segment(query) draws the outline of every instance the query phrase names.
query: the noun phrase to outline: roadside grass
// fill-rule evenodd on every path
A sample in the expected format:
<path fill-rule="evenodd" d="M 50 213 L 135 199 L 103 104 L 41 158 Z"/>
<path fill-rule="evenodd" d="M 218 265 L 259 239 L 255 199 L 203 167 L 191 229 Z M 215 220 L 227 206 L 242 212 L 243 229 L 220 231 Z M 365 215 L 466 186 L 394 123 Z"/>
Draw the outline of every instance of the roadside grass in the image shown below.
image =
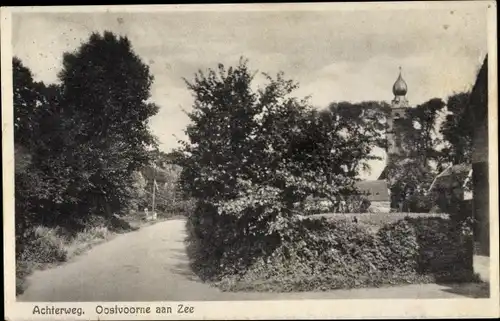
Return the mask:
<path fill-rule="evenodd" d="M 61 228 L 52 228 L 41 226 L 36 226 L 33 230 L 32 241 L 16 256 L 16 295 L 22 294 L 28 286 L 26 278 L 36 270 L 42 270 L 53 267 L 66 262 L 81 254 L 96 245 L 111 239 L 116 233 L 111 232 L 106 226 L 88 227 L 73 236 L 69 236 Z"/>
<path fill-rule="evenodd" d="M 135 231 L 143 227 L 155 224 L 163 221 L 182 217 L 178 214 L 171 213 L 167 215 L 159 215 L 157 220 L 153 221 L 143 219 L 142 215 L 133 214 L 121 217 L 113 217 L 112 221 L 105 224 L 101 221 L 98 225 L 87 227 L 73 235 L 71 235 L 66 231 L 61 228 L 51 228 L 43 226 L 37 226 L 31 229 L 30 241 L 20 252 L 16 254 L 16 295 L 22 294 L 28 286 L 27 277 L 37 270 L 42 270 L 54 267 L 72 260 L 97 245 L 108 241 L 112 239 L 117 235 Z"/>

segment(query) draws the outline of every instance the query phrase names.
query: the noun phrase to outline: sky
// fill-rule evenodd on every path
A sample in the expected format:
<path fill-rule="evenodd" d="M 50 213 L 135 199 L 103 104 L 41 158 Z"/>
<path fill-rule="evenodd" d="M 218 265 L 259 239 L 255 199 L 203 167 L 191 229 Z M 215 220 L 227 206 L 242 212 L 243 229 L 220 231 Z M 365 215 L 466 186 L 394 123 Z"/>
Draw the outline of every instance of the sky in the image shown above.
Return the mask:
<path fill-rule="evenodd" d="M 160 106 L 160 112 L 150 120 L 150 129 L 159 138 L 161 150 L 167 151 L 178 146 L 177 140 L 185 138 L 183 130 L 190 121 L 182 110 L 191 110 L 192 98 L 182 78 L 192 79 L 196 71 L 214 67 L 219 63 L 235 65 L 241 56 L 248 58 L 251 69 L 272 74 L 282 71 L 301 85 L 294 95 L 299 97 L 308 96 L 315 107 L 322 108 L 335 101 L 393 100 L 392 87 L 402 66 L 402 75 L 408 85 L 407 98 L 412 106 L 436 97 L 444 99 L 453 93 L 470 89 L 487 50 L 486 11 L 484 6 L 451 6 L 447 9 L 373 10 L 285 11 L 201 11 L 65 13 L 13 13 L 12 41 L 13 51 L 33 73 L 36 80 L 49 83 L 57 82 L 57 74 L 61 67 L 63 53 L 73 51 L 86 41 L 92 32 L 111 31 L 129 38 L 136 53 L 148 64 L 153 75 L 152 100 Z M 372 163 L 372 172 L 363 174 L 365 178 L 372 179 L 377 177 L 383 169 L 383 160 Z M 262 78 L 257 78 L 257 84 L 261 84 Z"/>

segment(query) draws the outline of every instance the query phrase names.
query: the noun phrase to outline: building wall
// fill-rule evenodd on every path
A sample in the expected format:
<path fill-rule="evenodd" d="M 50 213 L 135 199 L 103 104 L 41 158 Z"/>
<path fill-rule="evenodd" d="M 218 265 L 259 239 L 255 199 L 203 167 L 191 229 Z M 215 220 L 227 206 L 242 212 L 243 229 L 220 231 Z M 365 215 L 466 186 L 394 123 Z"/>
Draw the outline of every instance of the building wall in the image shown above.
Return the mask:
<path fill-rule="evenodd" d="M 473 214 L 476 221 L 476 231 L 475 240 L 479 243 L 478 250 L 482 255 L 489 255 L 490 236 L 489 229 L 489 188 L 488 155 L 488 78 L 487 57 L 484 61 L 471 94 L 471 102 L 468 107 L 471 108 L 474 124 L 472 165 L 473 167 L 473 195 L 474 209 Z"/>
<path fill-rule="evenodd" d="M 489 242 L 490 238 L 489 227 L 489 195 L 488 172 L 488 162 L 473 163 L 473 182 L 474 186 L 473 191 L 473 198 L 474 214 L 477 226 L 476 227 L 477 234 L 476 236 L 476 240 L 479 244 L 479 251 L 484 255 L 489 255 Z"/>
<path fill-rule="evenodd" d="M 370 206 L 369 209 L 370 212 L 379 213 L 389 213 L 391 208 L 390 207 L 390 201 L 372 201 Z"/>
<path fill-rule="evenodd" d="M 387 163 L 389 163 L 391 155 L 397 155 L 401 154 L 402 150 L 401 141 L 402 134 L 402 130 L 401 126 L 399 122 L 406 116 L 406 108 L 401 108 L 393 107 L 391 111 L 391 115 L 388 120 L 387 139 Z"/>
<path fill-rule="evenodd" d="M 488 161 L 488 136 L 487 119 L 481 119 L 477 121 L 479 122 L 475 128 L 473 136 L 473 146 L 472 161 L 473 163 L 486 162 Z"/>

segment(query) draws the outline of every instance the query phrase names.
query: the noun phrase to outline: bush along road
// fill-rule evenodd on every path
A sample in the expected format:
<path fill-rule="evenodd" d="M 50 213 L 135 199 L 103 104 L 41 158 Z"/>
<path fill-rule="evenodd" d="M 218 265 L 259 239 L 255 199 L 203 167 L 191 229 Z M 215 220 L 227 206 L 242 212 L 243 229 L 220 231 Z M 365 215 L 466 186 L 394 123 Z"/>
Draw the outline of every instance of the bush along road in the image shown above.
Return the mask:
<path fill-rule="evenodd" d="M 155 224 L 130 233 L 118 236 L 109 242 L 97 246 L 70 263 L 43 271 L 37 271 L 28 278 L 28 288 L 17 300 L 22 301 L 66 301 L 143 301 L 166 300 L 259 300 L 304 299 L 389 298 L 445 298 L 476 297 L 484 295 L 484 285 L 476 283 L 456 285 L 420 284 L 400 286 L 329 291 L 325 292 L 298 292 L 282 293 L 260 292 L 225 292 L 199 280 L 190 269 L 185 247 L 185 220 L 177 219 Z"/>

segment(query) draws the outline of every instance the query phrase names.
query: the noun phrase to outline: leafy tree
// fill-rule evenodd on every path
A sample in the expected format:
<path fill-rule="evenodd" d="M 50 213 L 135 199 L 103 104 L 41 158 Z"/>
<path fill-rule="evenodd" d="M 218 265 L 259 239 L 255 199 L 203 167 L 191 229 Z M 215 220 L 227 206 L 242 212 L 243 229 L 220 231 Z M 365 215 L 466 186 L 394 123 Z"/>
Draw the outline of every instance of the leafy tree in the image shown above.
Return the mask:
<path fill-rule="evenodd" d="M 13 67 L 13 90 L 14 124 L 15 174 L 16 241 L 19 248 L 22 244 L 18 241 L 23 240 L 23 235 L 33 220 L 39 205 L 39 200 L 48 198 L 47 187 L 46 181 L 43 174 L 37 167 L 33 165 L 33 161 L 36 154 L 36 147 L 40 144 L 39 135 L 40 131 L 39 128 L 40 112 L 43 108 L 43 93 L 44 85 L 34 81 L 33 76 L 30 70 L 22 64 L 21 60 L 15 57 L 12 61 Z"/>
<path fill-rule="evenodd" d="M 358 147 L 357 142 L 363 141 L 343 133 L 349 124 L 339 123 L 334 113 L 319 113 L 312 108 L 305 99 L 297 99 L 291 95 L 298 85 L 280 73 L 275 78 L 265 74 L 268 83 L 256 91 L 252 90 L 253 73 L 249 70 L 246 61 L 242 60 L 238 66 L 227 69 L 221 64 L 216 70 L 210 69 L 208 73 L 198 72 L 192 82 L 186 82 L 195 99 L 193 110 L 189 115 L 192 122 L 185 131 L 189 139 L 177 153 L 177 160 L 183 167 L 181 178 L 183 189 L 198 201 L 198 209 L 190 218 L 190 226 L 205 252 L 204 263 L 215 260 L 214 265 L 238 270 L 259 256 L 269 253 L 285 239 L 289 237 L 289 226 L 297 209 L 309 195 L 332 198 L 353 187 L 355 167 L 351 166 L 344 149 L 358 149 L 350 155 L 360 154 L 356 160 L 368 155 L 369 149 L 365 146 Z"/>
<path fill-rule="evenodd" d="M 330 125 L 331 129 L 335 134 L 340 133 L 343 141 L 341 145 L 336 146 L 335 153 L 339 158 L 349 160 L 349 162 L 339 162 L 344 164 L 344 174 L 350 177 L 354 177 L 362 171 L 370 170 L 368 163 L 371 160 L 376 160 L 381 158 L 371 154 L 374 147 L 386 148 L 386 143 L 384 133 L 386 127 L 385 123 L 385 119 L 390 111 L 390 106 L 382 102 L 373 102 L 369 101 L 357 103 L 343 102 L 330 104 L 327 110 L 322 112 L 325 118 L 326 126 Z"/>
<path fill-rule="evenodd" d="M 424 164 L 428 164 L 432 160 L 436 160 L 439 156 L 439 154 L 435 148 L 439 140 L 436 136 L 436 122 L 440 112 L 445 106 L 444 102 L 439 98 L 435 98 L 413 108 L 408 108 L 406 117 L 401 120 L 402 134 L 403 156 L 410 158 L 420 158 Z"/>
<path fill-rule="evenodd" d="M 391 192 L 391 207 L 401 210 L 406 209 L 407 204 L 412 198 L 419 196 L 424 196 L 427 189 L 430 185 L 435 174 L 431 166 L 431 161 L 439 160 L 440 154 L 435 148 L 439 140 L 436 136 L 436 122 L 440 112 L 445 106 L 444 102 L 440 99 L 434 98 L 414 108 L 408 109 L 405 118 L 401 119 L 399 123 L 402 142 L 402 154 L 391 156 L 391 162 L 388 167 L 389 184 Z"/>
<path fill-rule="evenodd" d="M 442 162 L 454 164 L 467 163 L 471 163 L 473 126 L 473 122 L 467 108 L 470 98 L 470 92 L 461 92 L 448 97 L 447 106 L 449 112 L 440 130 L 444 140 L 448 144 L 442 151 Z"/>
<path fill-rule="evenodd" d="M 134 52 L 128 39 L 116 36 L 107 31 L 103 35 L 95 33 L 73 53 L 65 53 L 63 61 L 63 69 L 59 75 L 62 85 L 62 103 L 63 127 L 66 132 L 63 144 L 66 148 L 55 158 L 62 163 L 62 167 L 69 169 L 68 174 L 63 176 L 68 182 L 62 196 L 65 200 L 75 200 L 84 212 L 90 210 L 82 208 L 87 203 L 95 213 L 108 214 L 121 211 L 126 205 L 129 194 L 127 187 L 131 184 L 131 174 L 149 161 L 147 149 L 156 143 L 154 138 L 148 130 L 147 119 L 157 113 L 158 107 L 148 101 L 153 78 L 148 68 Z"/>
<path fill-rule="evenodd" d="M 132 184 L 130 187 L 130 194 L 131 200 L 129 203 L 129 208 L 132 212 L 137 211 L 143 206 L 146 200 L 147 193 L 146 188 L 146 181 L 144 177 L 140 171 L 136 171 L 131 174 Z"/>
<path fill-rule="evenodd" d="M 305 100 L 299 100 L 288 95 L 298 86 L 279 74 L 275 79 L 267 75 L 268 85 L 254 93 L 251 89 L 252 76 L 247 66 L 243 60 L 238 67 L 227 70 L 220 64 L 218 71 L 210 70 L 207 76 L 200 72 L 193 83 L 187 82 L 189 88 L 194 92 L 195 100 L 194 110 L 190 115 L 193 122 L 186 130 L 191 144 L 184 143 L 185 167 L 183 174 L 187 190 L 195 196 L 201 198 L 228 199 L 237 197 L 239 182 L 246 181 L 261 185 L 265 184 L 281 189 L 288 195 L 285 199 L 302 200 L 305 192 L 297 186 L 292 187 L 287 180 L 293 177 L 294 181 L 308 176 L 325 177 L 332 167 L 337 167 L 336 174 L 340 180 L 347 174 L 340 168 L 348 161 L 340 153 L 324 148 L 328 140 L 335 141 L 328 146 L 340 148 L 351 142 L 340 135 L 345 126 L 327 127 L 333 118 L 326 119 L 325 115 L 320 116 Z"/>
<path fill-rule="evenodd" d="M 40 98 L 39 87 L 37 83 L 33 80 L 33 76 L 30 70 L 23 65 L 20 59 L 14 57 L 12 61 L 13 67 L 13 92 L 14 114 L 14 135 L 15 143 L 20 144 L 24 146 L 28 146 L 32 144 L 35 134 L 35 127 L 37 123 L 36 118 L 36 109 Z"/>
<path fill-rule="evenodd" d="M 425 195 L 435 175 L 429 165 L 424 163 L 421 158 L 395 158 L 388 166 L 389 180 L 388 180 L 391 192 L 391 208 L 397 209 L 401 211 L 413 210 L 408 208 L 408 202 L 412 200 L 412 198 L 423 196 Z"/>
<path fill-rule="evenodd" d="M 59 225 L 72 224 L 90 215 L 117 213 L 126 209 L 133 193 L 133 174 L 151 160 L 150 148 L 157 143 L 147 128 L 147 119 L 157 112 L 158 107 L 148 102 L 152 78 L 147 67 L 133 51 L 129 39 L 116 37 L 112 33 L 106 32 L 102 35 L 94 34 L 74 52 L 65 54 L 60 75 L 61 85 L 46 85 L 34 82 L 28 69 L 17 59 L 13 59 L 14 75 L 15 140 L 22 148 L 18 148 L 18 159 L 30 160 L 20 167 L 25 171 L 16 174 L 16 206 L 24 207 L 18 213 L 29 213 L 43 224 L 54 224 Z"/>

